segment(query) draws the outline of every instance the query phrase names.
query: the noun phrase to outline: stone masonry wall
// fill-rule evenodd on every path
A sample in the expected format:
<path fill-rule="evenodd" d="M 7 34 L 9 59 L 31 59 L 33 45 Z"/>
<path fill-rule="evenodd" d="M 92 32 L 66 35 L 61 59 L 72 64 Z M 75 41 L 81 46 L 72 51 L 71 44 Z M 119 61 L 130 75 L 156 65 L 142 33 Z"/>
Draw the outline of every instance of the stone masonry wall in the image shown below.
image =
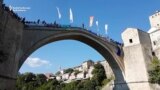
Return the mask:
<path fill-rule="evenodd" d="M 14 16 L 9 13 L 10 12 L 4 11 L 1 7 L 0 10 L 0 73 L 0 89 L 4 90 L 13 90 L 13 87 L 15 83 L 16 79 L 16 78 L 18 67 L 19 62 L 17 58 L 18 58 L 17 52 L 20 50 L 20 44 L 22 39 L 23 25 L 21 22 L 14 18 Z M 5 67 L 7 68 L 4 68 Z"/>
<path fill-rule="evenodd" d="M 124 55 L 125 71 L 125 77 L 129 87 L 132 90 L 150 90 L 149 84 L 148 81 L 148 75 L 145 60 L 151 59 L 144 56 L 148 55 L 147 54 L 147 52 L 145 52 L 144 47 L 141 45 L 133 45 L 135 46 L 124 47 L 124 53 L 125 57 Z"/>

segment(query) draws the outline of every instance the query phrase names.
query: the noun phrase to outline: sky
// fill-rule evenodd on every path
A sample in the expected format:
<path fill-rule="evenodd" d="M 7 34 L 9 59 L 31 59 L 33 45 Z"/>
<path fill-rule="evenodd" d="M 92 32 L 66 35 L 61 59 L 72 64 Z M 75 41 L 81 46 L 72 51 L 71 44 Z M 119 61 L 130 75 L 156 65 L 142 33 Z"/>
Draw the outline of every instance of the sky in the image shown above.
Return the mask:
<path fill-rule="evenodd" d="M 138 28 L 142 30 L 147 31 L 150 29 L 150 26 L 148 17 L 158 10 L 160 10 L 160 0 L 4 0 L 4 2 L 7 6 L 18 7 L 23 7 L 28 9 L 25 11 L 17 11 L 18 15 L 27 19 L 25 20 L 31 21 L 44 20 L 47 22 L 52 23 L 55 21 L 58 23 L 67 25 L 71 24 L 73 26 L 77 26 L 81 27 L 83 23 L 84 24 L 86 28 L 104 36 L 107 36 L 117 41 L 122 42 L 121 38 L 121 34 L 126 28 L 130 27 L 134 28 Z M 70 40 L 62 40 L 64 41 L 59 41 L 51 43 L 40 48 L 34 52 L 29 57 L 23 65 L 20 70 L 20 72 L 24 73 L 25 72 L 44 73 L 51 72 L 56 72 L 60 67 L 63 68 L 73 67 L 77 65 L 79 65 L 84 61 L 90 59 L 91 59 L 95 61 L 101 60 L 105 60 L 104 59 L 99 53 L 89 46 L 85 44 L 78 41 Z M 69 10 L 71 7 L 73 14 L 73 23 L 70 23 L 69 16 Z M 93 25 L 92 27 L 89 27 L 89 18 L 90 16 L 94 16 L 94 20 Z M 60 12 L 62 16 L 59 20 L 58 15 L 56 7 L 58 7 Z M 105 32 L 105 24 L 109 25 L 108 26 L 108 34 L 106 35 Z M 96 21 L 98 21 L 98 26 L 99 30 L 97 30 Z"/>

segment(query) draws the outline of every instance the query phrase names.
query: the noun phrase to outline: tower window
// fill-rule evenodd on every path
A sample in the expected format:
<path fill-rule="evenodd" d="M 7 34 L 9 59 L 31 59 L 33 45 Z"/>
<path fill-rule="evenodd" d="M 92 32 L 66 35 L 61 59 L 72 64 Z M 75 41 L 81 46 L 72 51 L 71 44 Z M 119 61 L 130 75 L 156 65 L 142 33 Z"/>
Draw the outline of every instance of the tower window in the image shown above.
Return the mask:
<path fill-rule="evenodd" d="M 128 40 L 130 41 L 128 42 L 133 43 L 133 40 L 131 39 Z"/>
<path fill-rule="evenodd" d="M 152 56 L 155 56 L 155 52 L 152 52 Z"/>
<path fill-rule="evenodd" d="M 156 41 L 153 41 L 153 44 L 156 45 Z"/>

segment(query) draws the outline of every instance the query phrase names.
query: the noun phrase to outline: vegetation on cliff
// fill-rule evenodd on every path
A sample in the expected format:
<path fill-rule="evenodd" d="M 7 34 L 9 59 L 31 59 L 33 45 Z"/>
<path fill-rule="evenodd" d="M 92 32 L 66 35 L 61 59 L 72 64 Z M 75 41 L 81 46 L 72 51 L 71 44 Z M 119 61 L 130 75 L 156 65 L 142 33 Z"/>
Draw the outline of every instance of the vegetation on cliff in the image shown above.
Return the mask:
<path fill-rule="evenodd" d="M 92 73 L 93 75 L 94 76 L 90 79 L 87 79 L 83 80 L 75 81 L 68 83 L 63 83 L 63 81 L 58 81 L 55 79 L 54 79 L 47 81 L 47 80 L 44 74 L 37 74 L 29 73 L 19 74 L 18 77 L 16 85 L 16 90 L 100 90 L 100 88 L 104 85 L 104 81 L 108 80 L 107 79 L 107 77 L 106 77 L 104 68 L 101 64 L 97 63 L 99 64 L 95 64 L 94 67 L 95 68 Z M 69 72 L 73 70 L 69 70 L 66 72 L 70 71 Z"/>

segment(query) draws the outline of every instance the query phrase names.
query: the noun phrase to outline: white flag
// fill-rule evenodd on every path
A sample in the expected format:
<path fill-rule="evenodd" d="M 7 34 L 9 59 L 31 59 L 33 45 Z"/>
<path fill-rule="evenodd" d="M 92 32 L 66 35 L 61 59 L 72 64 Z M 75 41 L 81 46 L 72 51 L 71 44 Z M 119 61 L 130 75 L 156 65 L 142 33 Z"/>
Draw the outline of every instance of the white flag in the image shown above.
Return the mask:
<path fill-rule="evenodd" d="M 100 22 L 96 21 L 97 31 L 99 31 L 99 23 Z"/>
<path fill-rule="evenodd" d="M 92 27 L 94 19 L 94 16 L 90 16 L 90 21 L 89 26 Z"/>
<path fill-rule="evenodd" d="M 105 33 L 108 34 L 108 24 L 105 24 Z"/>
<path fill-rule="evenodd" d="M 73 23 L 73 15 L 71 7 L 70 10 L 70 23 Z"/>
<path fill-rule="evenodd" d="M 96 21 L 96 25 L 98 28 L 98 21 Z"/>
<path fill-rule="evenodd" d="M 61 15 L 60 11 L 58 7 L 56 7 L 57 9 L 59 19 L 61 19 Z"/>
<path fill-rule="evenodd" d="M 11 11 L 13 9 L 11 5 L 9 5 L 9 10 Z"/>

